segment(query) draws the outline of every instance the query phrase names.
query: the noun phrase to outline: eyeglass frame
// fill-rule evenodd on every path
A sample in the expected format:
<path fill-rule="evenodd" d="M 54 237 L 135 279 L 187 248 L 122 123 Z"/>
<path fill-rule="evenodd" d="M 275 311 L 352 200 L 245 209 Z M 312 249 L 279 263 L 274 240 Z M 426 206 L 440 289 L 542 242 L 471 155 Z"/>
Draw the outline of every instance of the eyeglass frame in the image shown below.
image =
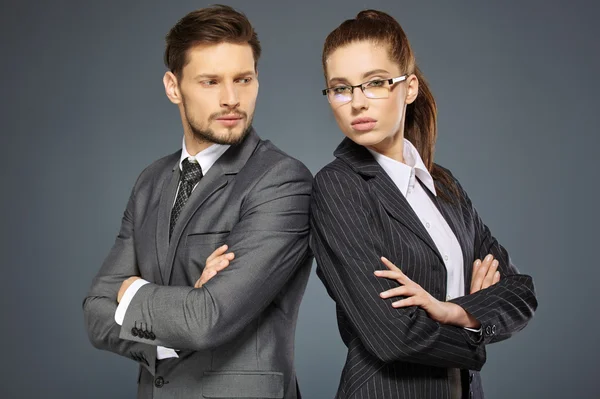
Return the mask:
<path fill-rule="evenodd" d="M 391 90 L 391 85 L 404 81 L 406 81 L 409 75 L 405 74 L 400 76 L 392 78 L 386 79 L 373 79 L 369 81 L 356 85 L 345 85 L 334 87 L 330 87 L 322 90 L 322 95 L 327 96 L 328 92 L 331 90 L 342 87 L 351 87 L 351 97 L 349 101 L 337 103 L 338 104 L 345 104 L 352 101 L 354 96 L 354 92 L 355 88 L 359 88 L 360 87 L 363 94 L 366 98 L 373 99 L 384 99 L 389 97 L 372 98 L 366 95 L 364 91 L 364 86 L 372 82 L 377 81 L 381 81 L 385 82 L 387 81 L 390 86 L 390 90 L 388 92 Z M 330 104 L 329 97 L 327 97 Z"/>

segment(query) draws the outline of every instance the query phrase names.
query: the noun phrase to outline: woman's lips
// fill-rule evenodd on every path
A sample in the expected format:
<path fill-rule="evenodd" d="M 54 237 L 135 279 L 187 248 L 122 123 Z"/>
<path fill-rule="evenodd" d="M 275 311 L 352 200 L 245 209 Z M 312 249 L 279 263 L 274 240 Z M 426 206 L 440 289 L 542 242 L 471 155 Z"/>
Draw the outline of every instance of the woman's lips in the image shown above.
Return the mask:
<path fill-rule="evenodd" d="M 375 127 L 377 120 L 367 117 L 360 117 L 362 118 L 357 118 L 352 121 L 351 125 L 354 130 L 363 132 L 372 130 Z"/>

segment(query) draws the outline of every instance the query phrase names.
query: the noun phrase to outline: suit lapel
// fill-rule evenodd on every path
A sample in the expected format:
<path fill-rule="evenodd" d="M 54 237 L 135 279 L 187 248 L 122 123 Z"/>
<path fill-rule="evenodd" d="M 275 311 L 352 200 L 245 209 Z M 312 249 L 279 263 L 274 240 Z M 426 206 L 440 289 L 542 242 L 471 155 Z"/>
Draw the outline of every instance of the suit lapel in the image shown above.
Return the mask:
<path fill-rule="evenodd" d="M 386 210 L 392 217 L 412 231 L 418 237 L 430 247 L 443 263 L 442 257 L 435 243 L 410 205 L 407 200 L 390 178 L 382 169 L 377 179 L 373 179 L 374 186 L 378 188 L 378 198 Z"/>
<path fill-rule="evenodd" d="M 370 186 L 385 209 L 393 218 L 405 226 L 430 247 L 443 264 L 443 259 L 431 237 L 422 224 L 420 220 L 404 196 L 390 178 L 375 160 L 368 150 L 347 138 L 345 138 L 333 154 L 344 161 L 356 172 L 367 178 Z M 466 294 L 471 283 L 472 271 L 472 258 L 473 250 L 472 245 L 469 241 L 468 233 L 465 229 L 459 197 L 455 200 L 459 203 L 450 203 L 439 198 L 431 193 L 427 188 L 423 187 L 448 224 L 458 240 L 463 256 L 463 264 L 465 287 Z M 436 179 L 435 183 L 437 191 L 447 191 Z"/>
<path fill-rule="evenodd" d="M 164 259 L 160 264 L 161 275 L 164 285 L 169 285 L 173 264 L 184 232 L 188 224 L 208 198 L 224 188 L 246 163 L 261 140 L 252 129 L 242 143 L 230 147 L 215 163 L 201 180 L 191 194 L 180 214 L 171 236 L 170 243 L 168 235 L 170 220 L 170 214 L 179 180 L 179 170 L 178 165 L 173 175 L 169 187 L 163 194 L 161 198 L 159 221 L 157 228 L 157 243 L 159 247 L 159 260 Z M 163 245 L 166 239 L 166 249 Z"/>
<path fill-rule="evenodd" d="M 171 211 L 175 198 L 180 176 L 180 172 L 177 164 L 171 172 L 170 177 L 166 179 L 160 198 L 156 231 L 156 241 L 158 261 L 160 273 L 160 276 L 163 286 L 166 281 L 162 272 L 165 267 L 167 254 L 169 247 L 169 238 L 170 216 Z"/>
<path fill-rule="evenodd" d="M 441 255 L 431 237 L 427 232 L 420 220 L 402 193 L 373 157 L 367 149 L 346 138 L 338 147 L 334 153 L 335 156 L 343 160 L 347 163 L 357 172 L 365 176 L 370 177 L 369 184 L 382 205 L 389 214 L 396 220 L 408 228 L 414 234 L 430 247 L 433 252 L 443 261 Z"/>
<path fill-rule="evenodd" d="M 460 205 L 456 203 L 450 203 L 434 195 L 425 188 L 426 191 L 450 227 L 459 242 L 463 257 L 463 270 L 464 274 L 465 290 L 471 285 L 472 266 L 471 259 L 469 255 L 472 251 L 469 250 L 470 246 L 468 244 L 466 234 L 464 230 Z M 452 195 L 437 181 L 435 181 L 436 189 L 438 192 L 444 190 L 448 195 Z M 460 199 L 454 199 L 457 201 Z"/>

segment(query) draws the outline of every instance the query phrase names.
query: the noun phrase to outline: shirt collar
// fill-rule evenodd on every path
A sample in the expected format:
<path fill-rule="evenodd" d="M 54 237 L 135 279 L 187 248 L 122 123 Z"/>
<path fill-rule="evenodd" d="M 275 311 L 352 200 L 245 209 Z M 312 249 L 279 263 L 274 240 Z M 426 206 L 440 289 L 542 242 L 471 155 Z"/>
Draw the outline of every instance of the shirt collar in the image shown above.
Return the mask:
<path fill-rule="evenodd" d="M 182 141 L 182 150 L 180 159 L 179 164 L 180 172 L 182 169 L 182 164 L 183 160 L 187 158 L 191 161 L 195 161 L 199 163 L 201 167 L 203 175 L 206 175 L 208 171 L 212 166 L 218 159 L 230 146 L 230 145 L 213 144 L 207 148 L 201 151 L 194 156 L 190 155 L 187 150 L 184 137 Z"/>
<path fill-rule="evenodd" d="M 373 156 L 378 164 L 379 164 L 398 187 L 404 196 L 406 197 L 411 180 L 415 176 L 421 181 L 430 192 L 437 196 L 433 179 L 422 160 L 417 150 L 411 142 L 403 138 L 403 153 L 404 163 L 385 156 L 369 148 L 367 148 Z"/>

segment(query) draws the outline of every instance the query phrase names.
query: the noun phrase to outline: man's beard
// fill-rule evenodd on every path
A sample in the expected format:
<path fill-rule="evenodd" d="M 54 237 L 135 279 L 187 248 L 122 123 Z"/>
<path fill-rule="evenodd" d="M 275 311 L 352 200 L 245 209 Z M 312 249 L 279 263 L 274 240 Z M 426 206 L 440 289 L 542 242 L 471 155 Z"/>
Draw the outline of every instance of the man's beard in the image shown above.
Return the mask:
<path fill-rule="evenodd" d="M 249 120 L 247 113 L 240 111 L 226 111 L 212 114 L 209 118 L 209 123 L 220 117 L 227 115 L 235 115 L 243 118 L 242 121 L 248 121 L 243 131 L 238 137 L 231 134 L 222 136 L 218 135 L 210 128 L 203 129 L 199 127 L 188 117 L 188 113 L 186 108 L 186 116 L 185 114 L 186 121 L 191 132 L 193 133 L 194 139 L 200 142 L 207 142 L 225 145 L 235 145 L 243 142 L 252 129 L 252 124 L 253 116 L 252 114 Z M 231 129 L 228 131 L 231 133 Z"/>

